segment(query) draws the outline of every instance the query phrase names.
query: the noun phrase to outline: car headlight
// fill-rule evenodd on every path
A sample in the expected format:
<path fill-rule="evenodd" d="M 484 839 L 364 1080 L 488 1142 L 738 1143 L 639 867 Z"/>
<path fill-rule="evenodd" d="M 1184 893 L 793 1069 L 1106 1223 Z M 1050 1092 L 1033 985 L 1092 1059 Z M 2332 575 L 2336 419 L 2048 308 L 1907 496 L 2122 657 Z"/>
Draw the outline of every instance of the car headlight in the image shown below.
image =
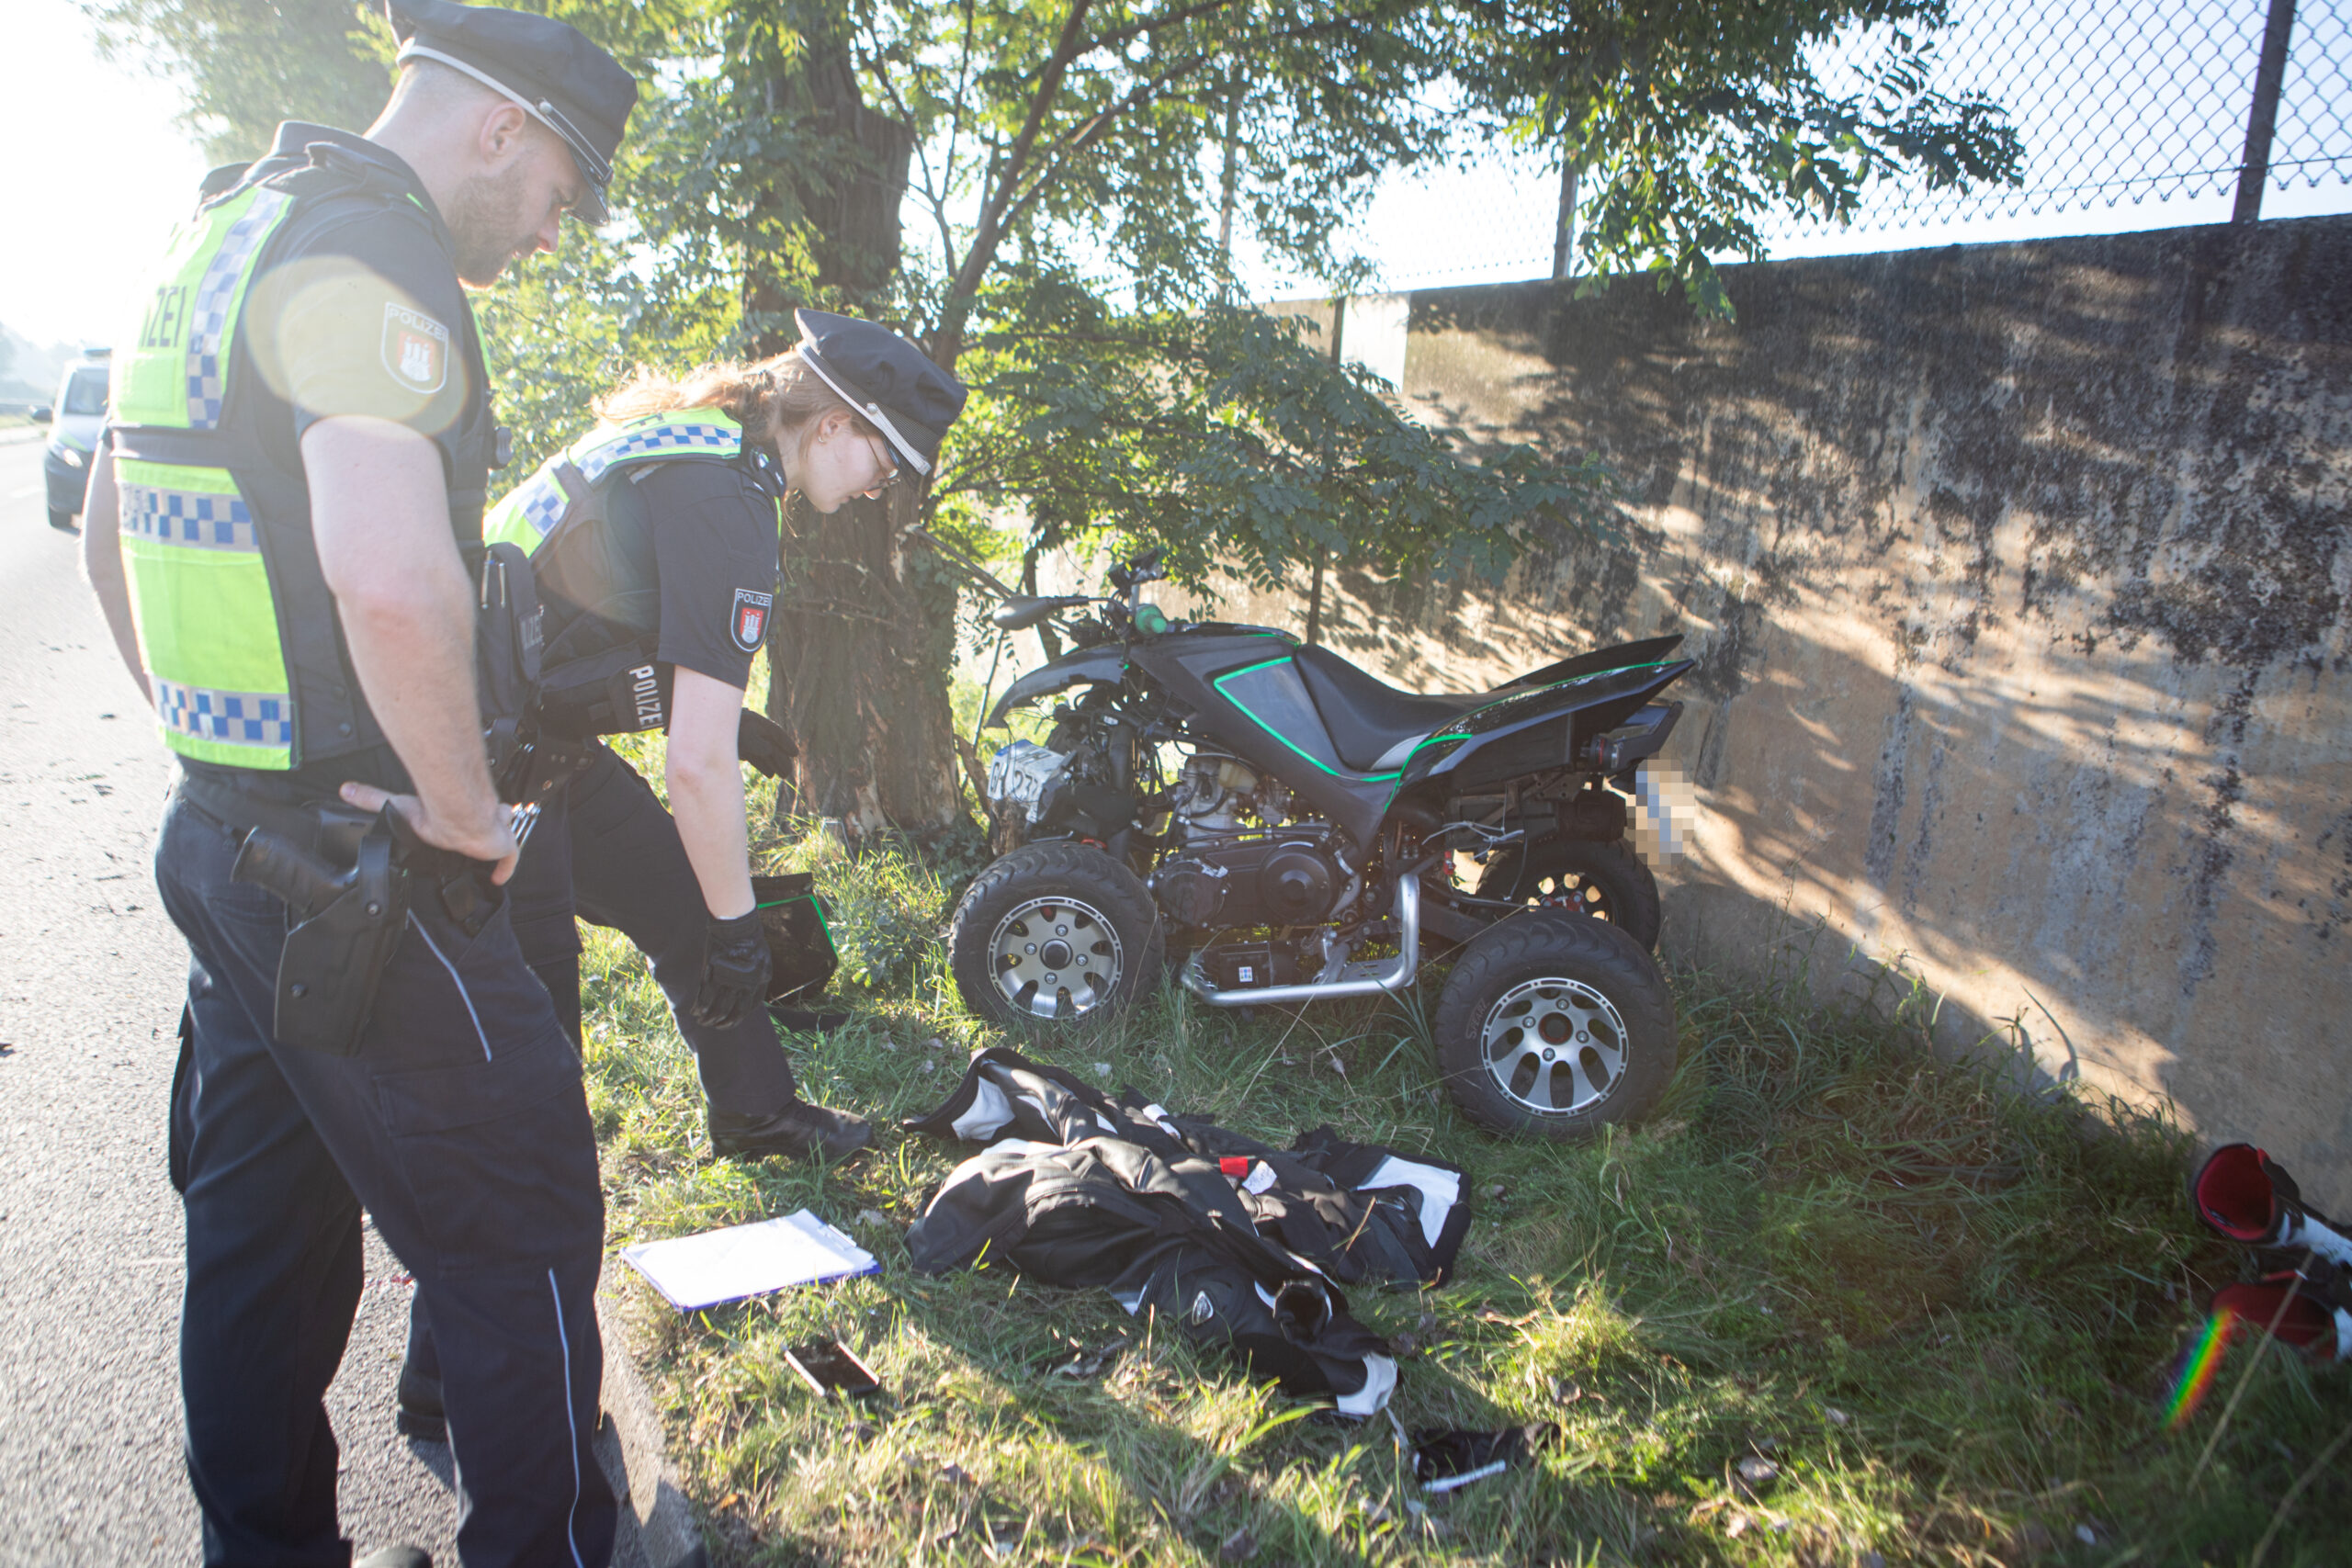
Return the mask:
<path fill-rule="evenodd" d="M 85 466 L 85 457 L 81 452 L 73 447 L 60 444 L 52 446 L 51 451 L 63 461 L 68 467 L 78 469 Z"/>

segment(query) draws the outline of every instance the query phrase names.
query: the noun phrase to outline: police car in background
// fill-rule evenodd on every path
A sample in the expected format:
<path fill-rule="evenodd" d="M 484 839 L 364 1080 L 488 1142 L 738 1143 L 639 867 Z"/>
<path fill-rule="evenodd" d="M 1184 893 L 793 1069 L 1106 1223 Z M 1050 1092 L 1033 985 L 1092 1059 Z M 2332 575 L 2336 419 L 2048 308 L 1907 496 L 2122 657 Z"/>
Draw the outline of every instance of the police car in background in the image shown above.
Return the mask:
<path fill-rule="evenodd" d="M 65 367 L 53 409 L 51 431 L 43 456 L 51 526 L 72 532 L 74 517 L 83 512 L 91 463 L 106 422 L 110 392 L 107 350 L 85 350 L 83 358 Z"/>

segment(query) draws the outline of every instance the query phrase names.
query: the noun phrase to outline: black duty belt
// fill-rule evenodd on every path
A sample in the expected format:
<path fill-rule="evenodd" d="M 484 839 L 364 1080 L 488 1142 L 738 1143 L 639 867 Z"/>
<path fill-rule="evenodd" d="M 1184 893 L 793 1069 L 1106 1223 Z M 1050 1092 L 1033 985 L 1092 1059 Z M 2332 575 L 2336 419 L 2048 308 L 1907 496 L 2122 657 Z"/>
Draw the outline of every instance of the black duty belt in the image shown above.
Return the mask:
<path fill-rule="evenodd" d="M 264 829 L 311 852 L 325 852 L 341 863 L 349 863 L 349 856 L 333 853 L 343 846 L 328 843 L 327 822 L 343 816 L 351 819 L 353 841 L 374 817 L 335 801 L 276 800 L 255 789 L 243 787 L 212 776 L 184 773 L 178 785 L 181 795 L 202 814 L 241 837 L 254 828 Z"/>

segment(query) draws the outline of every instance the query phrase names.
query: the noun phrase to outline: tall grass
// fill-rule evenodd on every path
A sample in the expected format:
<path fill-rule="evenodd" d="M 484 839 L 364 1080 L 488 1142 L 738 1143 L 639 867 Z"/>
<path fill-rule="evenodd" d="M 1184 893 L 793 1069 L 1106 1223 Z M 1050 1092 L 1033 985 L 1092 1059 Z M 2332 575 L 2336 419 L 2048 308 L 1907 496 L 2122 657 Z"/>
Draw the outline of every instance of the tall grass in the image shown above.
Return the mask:
<path fill-rule="evenodd" d="M 2352 1380 L 2270 1348 L 2233 1351 L 2221 1384 L 2247 1383 L 2200 1472 L 2223 1399 L 2167 1432 L 2162 1405 L 2202 1300 L 2243 1265 L 2193 1228 L 2180 1191 L 2188 1144 L 2176 1127 L 2066 1094 L 2021 1095 L 1998 1054 L 1951 1064 L 1924 1050 L 1917 996 L 1826 1011 L 1794 979 L 1758 986 L 1678 973 L 1683 1067 L 1651 1123 L 1579 1146 L 1493 1141 L 1455 1116 L 1433 1076 L 1424 1001 L 1329 1006 L 1240 1021 L 1162 996 L 1109 1032 L 1031 1051 L 1083 1075 L 1279 1140 L 1315 1125 L 1466 1164 L 1479 1212 L 1456 1280 L 1438 1292 L 1354 1292 L 1352 1308 L 1401 1351 L 1395 1416 L 1348 1426 L 1283 1400 L 1093 1293 L 1048 1289 L 990 1268 L 937 1280 L 913 1274 L 898 1237 L 966 1149 L 899 1134 L 892 1123 L 942 1100 L 972 1049 L 995 1041 L 958 1007 L 935 942 L 954 878 L 908 853 L 849 853 L 807 830 L 763 843 L 769 864 L 809 866 L 835 908 L 854 1026 L 790 1045 L 810 1096 L 882 1121 L 876 1150 L 842 1168 L 709 1160 L 691 1066 L 639 960 L 600 933 L 587 954 L 592 1100 L 605 1143 L 614 1245 L 808 1207 L 863 1239 L 884 1261 L 880 1276 L 681 1318 L 628 1286 L 678 1447 L 722 1557 L 751 1562 L 2124 1564 L 2334 1565 L 2352 1562 L 2352 1488 L 2324 1450 L 2352 1422 Z M 1533 1466 L 1435 1498 L 1412 1484 L 1396 1428 L 1536 1423 L 1558 1429 Z M 783 1362 L 785 1347 L 825 1336 L 856 1346 L 890 1388 L 888 1403 L 845 1406 L 811 1398 Z M 1079 1380 L 1054 1369 L 1125 1337 L 1103 1375 Z"/>

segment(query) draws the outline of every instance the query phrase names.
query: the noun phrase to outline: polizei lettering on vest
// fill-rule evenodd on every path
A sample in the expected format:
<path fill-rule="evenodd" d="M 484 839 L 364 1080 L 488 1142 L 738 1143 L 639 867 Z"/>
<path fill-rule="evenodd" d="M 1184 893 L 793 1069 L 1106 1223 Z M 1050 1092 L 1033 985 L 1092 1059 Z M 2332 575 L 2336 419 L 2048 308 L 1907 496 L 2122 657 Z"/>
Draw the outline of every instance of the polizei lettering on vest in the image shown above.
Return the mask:
<path fill-rule="evenodd" d="M 630 671 L 631 692 L 636 706 L 637 728 L 641 730 L 657 727 L 663 722 L 663 712 L 654 666 L 648 664 Z"/>

